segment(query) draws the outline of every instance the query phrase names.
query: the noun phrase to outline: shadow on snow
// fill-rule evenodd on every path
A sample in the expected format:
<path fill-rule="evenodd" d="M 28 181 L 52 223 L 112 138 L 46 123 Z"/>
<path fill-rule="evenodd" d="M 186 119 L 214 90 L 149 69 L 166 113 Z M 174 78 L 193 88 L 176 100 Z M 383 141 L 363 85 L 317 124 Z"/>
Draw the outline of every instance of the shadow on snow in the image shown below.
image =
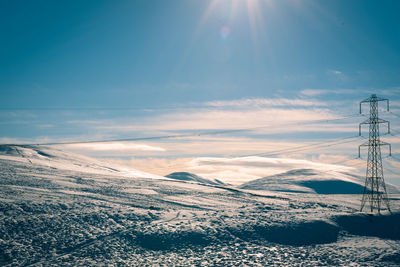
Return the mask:
<path fill-rule="evenodd" d="M 338 216 L 333 219 L 342 229 L 349 233 L 354 235 L 379 237 L 380 238 L 396 240 L 400 240 L 400 212 L 395 214 L 387 215 L 379 215 L 373 216 L 365 214 L 350 215 Z"/>

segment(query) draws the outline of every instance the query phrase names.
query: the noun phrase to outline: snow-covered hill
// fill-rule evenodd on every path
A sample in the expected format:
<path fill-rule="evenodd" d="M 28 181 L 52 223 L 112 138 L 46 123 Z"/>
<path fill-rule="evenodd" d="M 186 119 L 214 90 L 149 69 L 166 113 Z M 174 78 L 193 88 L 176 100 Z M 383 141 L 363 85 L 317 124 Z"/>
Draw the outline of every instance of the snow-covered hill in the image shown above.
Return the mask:
<path fill-rule="evenodd" d="M 184 181 L 191 181 L 199 183 L 214 185 L 222 185 L 225 184 L 217 179 L 212 180 L 201 177 L 195 174 L 190 173 L 186 172 L 175 172 L 164 176 L 166 177 L 177 180 Z"/>
<path fill-rule="evenodd" d="M 43 166 L 60 170 L 83 172 L 99 174 L 122 176 L 126 176 L 134 178 L 144 178 L 165 179 L 165 177 L 151 174 L 122 166 L 101 161 L 81 155 L 52 148 L 39 146 L 28 146 L 0 145 L 0 160 L 15 161 L 23 163 L 30 163 L 26 166 L 34 165 Z"/>
<path fill-rule="evenodd" d="M 243 189 L 260 190 L 265 190 L 285 192 L 307 193 L 330 194 L 362 194 L 364 190 L 364 180 L 365 178 L 357 176 L 347 172 L 327 171 L 322 171 L 315 169 L 296 169 L 276 175 L 269 176 L 264 178 L 253 180 L 242 185 L 239 187 Z M 400 193 L 400 189 L 393 185 L 387 184 L 387 189 L 389 193 Z"/>
<path fill-rule="evenodd" d="M 394 213 L 380 216 L 372 216 L 358 213 L 360 197 L 356 195 L 327 195 L 257 191 L 222 185 L 210 185 L 169 179 L 134 171 L 135 175 L 99 161 L 48 148 L 34 147 L 2 146 L 0 156 L 0 266 L 89 266 L 102 265 L 125 266 L 155 266 L 159 265 L 196 266 L 257 266 L 289 265 L 294 266 L 398 266 L 400 262 L 400 197 L 392 194 L 391 206 Z"/>

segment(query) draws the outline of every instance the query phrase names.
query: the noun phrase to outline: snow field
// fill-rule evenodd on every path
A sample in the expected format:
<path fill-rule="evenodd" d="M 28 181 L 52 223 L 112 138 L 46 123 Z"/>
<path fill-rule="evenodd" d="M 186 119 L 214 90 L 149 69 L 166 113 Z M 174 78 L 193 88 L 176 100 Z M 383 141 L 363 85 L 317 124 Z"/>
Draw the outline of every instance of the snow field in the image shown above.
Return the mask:
<path fill-rule="evenodd" d="M 255 266 L 278 265 L 305 266 L 309 265 L 320 266 L 396 266 L 400 264 L 400 214 L 396 212 L 392 215 L 373 216 L 357 213 L 360 195 L 325 195 L 242 189 L 224 185 L 211 185 L 188 182 L 121 175 L 114 172 L 90 172 L 90 167 L 84 171 L 80 169 L 57 168 L 51 163 L 47 165 L 32 162 L 2 158 L 0 162 L 0 264 L 6 266 L 30 266 L 53 265 L 73 266 L 86 265 L 113 265 L 142 266 L 151 265 L 204 266 L 213 265 L 217 266 L 242 265 Z M 45 161 L 57 160 L 63 166 L 67 165 L 68 156 L 65 152 L 62 159 L 43 156 Z M 395 196 L 391 206 L 394 211 L 400 210 L 400 198 Z"/>

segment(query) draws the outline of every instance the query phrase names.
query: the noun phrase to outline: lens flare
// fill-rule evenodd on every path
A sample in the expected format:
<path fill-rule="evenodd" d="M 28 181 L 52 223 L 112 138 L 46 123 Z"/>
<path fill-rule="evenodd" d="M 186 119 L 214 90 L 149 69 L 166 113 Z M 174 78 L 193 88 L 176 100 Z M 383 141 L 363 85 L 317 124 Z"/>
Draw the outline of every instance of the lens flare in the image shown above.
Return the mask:
<path fill-rule="evenodd" d="M 268 7 L 271 11 L 273 8 L 273 0 L 211 0 L 203 14 L 199 25 L 203 25 L 214 15 L 216 18 L 224 23 L 220 29 L 220 36 L 223 41 L 229 39 L 231 32 L 231 27 L 234 23 L 235 18 L 242 16 L 244 12 L 247 17 L 254 46 L 257 47 L 258 40 L 265 37 L 265 30 L 264 25 L 265 23 L 262 11 L 263 7 Z"/>
<path fill-rule="evenodd" d="M 222 39 L 225 40 L 228 38 L 231 32 L 230 27 L 226 26 L 222 26 L 220 30 L 220 34 Z"/>

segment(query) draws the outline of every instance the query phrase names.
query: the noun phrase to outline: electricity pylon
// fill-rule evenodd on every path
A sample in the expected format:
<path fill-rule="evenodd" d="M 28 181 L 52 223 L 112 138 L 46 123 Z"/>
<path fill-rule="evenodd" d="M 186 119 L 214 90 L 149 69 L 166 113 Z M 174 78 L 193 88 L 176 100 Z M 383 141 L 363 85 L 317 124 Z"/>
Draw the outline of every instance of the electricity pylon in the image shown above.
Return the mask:
<path fill-rule="evenodd" d="M 389 200 L 388 200 L 386 188 L 384 180 L 381 152 L 380 146 L 389 145 L 389 155 L 391 155 L 391 144 L 381 141 L 379 135 L 379 124 L 387 123 L 388 127 L 388 133 L 390 133 L 390 124 L 388 121 L 380 119 L 378 116 L 378 102 L 383 101 L 387 101 L 387 111 L 389 111 L 389 99 L 378 98 L 375 94 L 368 98 L 360 102 L 360 115 L 362 112 L 361 107 L 363 103 L 370 103 L 370 118 L 359 124 L 359 133 L 361 136 L 361 126 L 365 124 L 369 124 L 369 140 L 363 144 L 359 146 L 359 158 L 360 156 L 360 149 L 363 145 L 368 147 L 368 155 L 366 175 L 365 185 L 361 205 L 360 211 L 363 211 L 364 207 L 369 204 L 371 213 L 373 213 L 375 208 L 380 213 L 383 203 L 390 212 Z"/>

